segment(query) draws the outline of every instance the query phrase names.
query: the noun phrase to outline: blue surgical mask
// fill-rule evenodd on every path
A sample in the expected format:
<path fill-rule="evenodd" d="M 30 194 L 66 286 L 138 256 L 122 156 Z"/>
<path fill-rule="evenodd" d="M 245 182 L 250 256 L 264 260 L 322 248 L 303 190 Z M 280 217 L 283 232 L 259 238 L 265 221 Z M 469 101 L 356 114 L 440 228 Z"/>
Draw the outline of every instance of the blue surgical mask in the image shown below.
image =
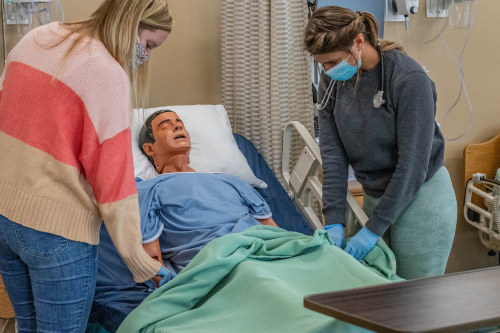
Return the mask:
<path fill-rule="evenodd" d="M 358 62 L 356 66 L 351 66 L 346 60 L 349 60 L 350 54 L 347 59 L 336 65 L 325 72 L 328 76 L 334 80 L 339 81 L 345 81 L 350 79 L 356 74 L 362 63 L 361 58 L 361 50 L 358 56 Z"/>

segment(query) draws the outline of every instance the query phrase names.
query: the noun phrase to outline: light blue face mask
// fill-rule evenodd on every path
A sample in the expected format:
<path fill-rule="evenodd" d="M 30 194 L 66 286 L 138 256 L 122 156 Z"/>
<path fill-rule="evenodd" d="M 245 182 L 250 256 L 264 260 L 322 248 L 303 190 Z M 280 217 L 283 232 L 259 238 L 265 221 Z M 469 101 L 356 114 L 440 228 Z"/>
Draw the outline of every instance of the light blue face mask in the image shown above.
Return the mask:
<path fill-rule="evenodd" d="M 350 55 L 345 60 L 326 71 L 325 72 L 328 76 L 334 80 L 339 81 L 345 81 L 351 79 L 356 73 L 361 66 L 362 62 L 360 57 L 361 51 L 359 53 L 357 65 L 352 66 L 346 61 L 349 59 Z"/>

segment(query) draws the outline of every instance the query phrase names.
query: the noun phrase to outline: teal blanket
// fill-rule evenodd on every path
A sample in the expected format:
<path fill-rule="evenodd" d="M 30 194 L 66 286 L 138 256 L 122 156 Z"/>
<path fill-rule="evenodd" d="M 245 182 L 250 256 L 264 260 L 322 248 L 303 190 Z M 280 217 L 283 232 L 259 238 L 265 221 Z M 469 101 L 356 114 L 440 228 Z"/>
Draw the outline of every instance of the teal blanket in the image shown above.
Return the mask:
<path fill-rule="evenodd" d="M 134 332 L 331 332 L 365 332 L 365 330 L 304 308 L 303 303 L 304 295 L 368 286 L 402 280 L 393 274 L 394 255 L 383 241 L 379 241 L 374 249 L 360 262 L 333 245 L 330 236 L 324 230 L 317 230 L 312 237 L 269 226 L 256 226 L 240 233 L 226 235 L 209 243 L 178 276 L 153 293 L 127 317 L 120 327 L 117 333 Z"/>

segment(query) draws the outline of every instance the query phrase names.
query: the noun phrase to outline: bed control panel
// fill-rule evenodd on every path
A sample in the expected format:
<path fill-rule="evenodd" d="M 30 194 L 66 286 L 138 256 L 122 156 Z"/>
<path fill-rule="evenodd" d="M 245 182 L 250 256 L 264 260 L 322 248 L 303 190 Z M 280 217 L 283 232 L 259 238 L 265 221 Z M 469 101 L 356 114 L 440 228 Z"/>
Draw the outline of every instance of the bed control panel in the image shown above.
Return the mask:
<path fill-rule="evenodd" d="M 318 168 L 319 164 L 318 160 L 314 158 L 312 151 L 306 146 L 305 146 L 290 176 L 290 185 L 293 189 L 295 193 L 300 193 L 302 190 L 308 177 L 314 174 Z"/>

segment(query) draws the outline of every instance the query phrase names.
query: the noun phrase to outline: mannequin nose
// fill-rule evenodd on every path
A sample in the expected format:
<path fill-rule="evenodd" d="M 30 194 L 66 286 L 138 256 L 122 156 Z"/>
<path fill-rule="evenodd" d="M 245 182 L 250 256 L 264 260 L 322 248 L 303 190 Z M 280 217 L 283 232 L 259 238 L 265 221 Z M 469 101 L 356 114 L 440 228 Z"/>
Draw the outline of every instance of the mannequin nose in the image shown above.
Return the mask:
<path fill-rule="evenodd" d="M 182 130 L 183 128 L 182 123 L 175 123 L 174 125 L 174 129 L 175 131 Z"/>

